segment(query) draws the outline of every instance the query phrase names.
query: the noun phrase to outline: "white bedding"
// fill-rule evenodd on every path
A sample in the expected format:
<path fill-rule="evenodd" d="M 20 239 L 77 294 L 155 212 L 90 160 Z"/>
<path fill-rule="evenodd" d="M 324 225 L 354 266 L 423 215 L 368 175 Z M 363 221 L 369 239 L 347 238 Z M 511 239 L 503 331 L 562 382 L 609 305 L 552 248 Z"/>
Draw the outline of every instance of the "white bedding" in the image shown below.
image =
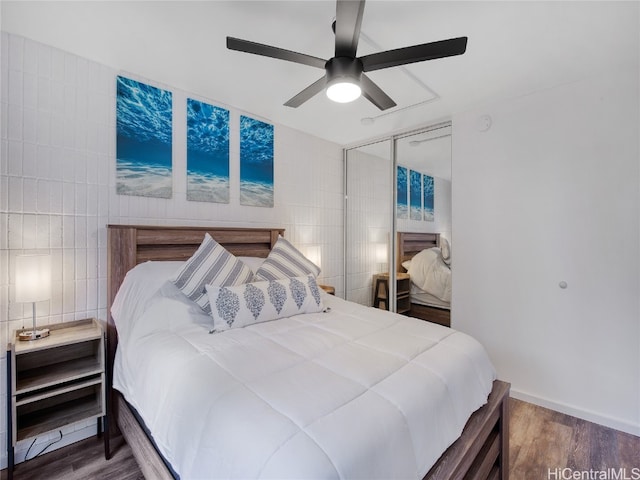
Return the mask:
<path fill-rule="evenodd" d="M 443 302 L 450 303 L 452 291 L 451 276 L 451 268 L 444 262 L 440 249 L 436 247 L 423 250 L 414 256 L 406 268 L 413 284 L 423 291 L 437 298 Z"/>
<path fill-rule="evenodd" d="M 459 436 L 470 414 L 485 403 L 496 375 L 485 351 L 473 338 L 449 328 L 349 302 L 324 294 L 323 301 L 330 311 L 290 317 L 209 335 L 207 318 L 165 285 L 163 294 L 146 300 L 147 310 L 138 317 L 120 303 L 113 319 L 126 336 L 120 338 L 114 371 L 114 385 L 143 418 L 162 454 L 182 479 L 243 478 L 278 478 L 421 479 L 444 451 Z"/>
<path fill-rule="evenodd" d="M 410 291 L 411 301 L 413 303 L 428 306 L 433 306 L 441 308 L 450 309 L 451 305 L 450 302 L 443 301 L 437 297 L 426 292 L 421 289 L 412 283 Z"/>

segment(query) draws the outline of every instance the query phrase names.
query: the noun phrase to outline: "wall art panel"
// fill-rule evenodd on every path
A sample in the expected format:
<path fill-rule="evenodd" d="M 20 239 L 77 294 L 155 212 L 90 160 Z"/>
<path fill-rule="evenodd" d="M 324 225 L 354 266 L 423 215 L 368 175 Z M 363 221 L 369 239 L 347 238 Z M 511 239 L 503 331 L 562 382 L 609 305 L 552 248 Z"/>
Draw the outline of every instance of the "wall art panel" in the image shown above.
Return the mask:
<path fill-rule="evenodd" d="M 414 170 L 410 170 L 410 220 L 422 220 L 422 174 L 419 172 Z"/>
<path fill-rule="evenodd" d="M 409 217 L 408 212 L 409 211 L 408 204 L 408 171 L 406 167 L 398 166 L 397 169 L 397 187 L 396 185 L 397 194 L 396 217 L 399 219 L 406 219 Z"/>
<path fill-rule="evenodd" d="M 187 103 L 187 200 L 220 203 L 229 203 L 229 110 L 188 98 Z"/>
<path fill-rule="evenodd" d="M 435 218 L 434 201 L 434 195 L 435 187 L 434 178 L 427 175 L 423 175 L 423 209 L 424 217 L 423 217 L 425 221 L 433 222 Z"/>
<path fill-rule="evenodd" d="M 248 206 L 274 207 L 274 126 L 246 116 L 241 116 L 240 121 L 240 204 Z"/>
<path fill-rule="evenodd" d="M 117 76 L 116 120 L 117 139 L 116 154 L 116 189 L 118 194 L 162 198 L 172 198 L 172 96 L 171 92 L 120 76 Z"/>

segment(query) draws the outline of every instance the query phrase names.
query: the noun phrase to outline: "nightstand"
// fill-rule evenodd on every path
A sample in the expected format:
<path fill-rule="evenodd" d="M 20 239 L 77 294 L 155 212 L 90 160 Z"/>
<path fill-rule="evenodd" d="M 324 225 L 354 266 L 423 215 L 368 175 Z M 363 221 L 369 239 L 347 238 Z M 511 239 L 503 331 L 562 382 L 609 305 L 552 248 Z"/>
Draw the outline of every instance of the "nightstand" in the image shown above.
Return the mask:
<path fill-rule="evenodd" d="M 408 314 L 411 308 L 410 295 L 410 276 L 406 273 L 396 272 L 396 309 L 397 313 Z M 373 306 L 376 308 L 381 308 L 389 310 L 389 273 L 382 273 L 373 276 Z"/>
<path fill-rule="evenodd" d="M 328 285 L 324 285 L 318 284 L 319 287 L 327 293 L 333 295 L 335 295 L 335 287 Z"/>
<path fill-rule="evenodd" d="M 14 341 L 8 345 L 7 354 L 7 421 L 8 479 L 12 478 L 15 447 L 18 441 L 59 429 L 64 426 L 82 420 L 97 419 L 99 437 L 102 433 L 102 426 L 107 429 L 106 415 L 105 366 L 106 339 L 102 327 L 96 319 L 81 320 L 50 325 L 50 336 L 34 341 L 18 341 L 18 334 L 21 330 L 15 332 Z M 108 432 L 104 431 L 105 457 L 108 457 Z"/>

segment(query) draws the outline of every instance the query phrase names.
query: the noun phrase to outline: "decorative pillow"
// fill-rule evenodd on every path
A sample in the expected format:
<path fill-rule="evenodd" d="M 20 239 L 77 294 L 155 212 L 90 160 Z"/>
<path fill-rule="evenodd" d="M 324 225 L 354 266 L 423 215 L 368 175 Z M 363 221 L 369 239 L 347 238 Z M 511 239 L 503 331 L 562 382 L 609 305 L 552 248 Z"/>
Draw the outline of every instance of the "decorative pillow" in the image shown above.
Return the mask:
<path fill-rule="evenodd" d="M 257 323 L 291 316 L 304 313 L 322 312 L 323 308 L 320 290 L 313 275 L 268 281 L 263 281 L 234 286 L 218 286 L 210 285 L 206 286 L 210 302 L 215 331 L 223 331 L 232 328 L 238 328 Z"/>
<path fill-rule="evenodd" d="M 310 275 L 317 277 L 320 272 L 320 268 L 308 259 L 289 242 L 282 237 L 279 237 L 276 243 L 267 257 L 255 274 L 254 280 L 273 280 Z"/>
<path fill-rule="evenodd" d="M 208 296 L 206 294 L 205 286 L 209 284 L 221 286 L 237 285 L 250 282 L 253 276 L 251 269 L 239 260 L 213 239 L 207 232 L 203 241 L 195 253 L 174 275 L 170 280 L 189 298 L 197 304 L 207 313 L 211 313 Z"/>
<path fill-rule="evenodd" d="M 450 245 L 447 239 L 441 236 L 440 239 L 440 246 L 442 258 L 444 262 L 449 266 L 451 262 Z"/>

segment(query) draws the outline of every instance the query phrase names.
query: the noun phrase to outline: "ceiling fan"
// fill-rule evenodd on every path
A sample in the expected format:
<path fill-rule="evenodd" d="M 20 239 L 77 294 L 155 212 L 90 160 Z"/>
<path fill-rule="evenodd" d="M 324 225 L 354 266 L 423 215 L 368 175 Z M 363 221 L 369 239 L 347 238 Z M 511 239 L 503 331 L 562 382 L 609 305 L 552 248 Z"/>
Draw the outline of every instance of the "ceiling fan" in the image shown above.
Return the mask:
<path fill-rule="evenodd" d="M 289 61 L 324 69 L 325 75 L 290 99 L 283 105 L 296 108 L 327 87 L 327 96 L 334 101 L 344 103 L 357 99 L 361 94 L 381 110 L 385 110 L 396 106 L 395 102 L 364 73 L 373 71 L 418 62 L 463 54 L 466 49 L 467 37 L 461 37 L 402 48 L 356 57 L 361 24 L 364 10 L 365 0 L 337 0 L 336 19 L 333 25 L 335 36 L 335 56 L 328 60 L 272 46 L 227 36 L 227 48 L 233 50 Z"/>

